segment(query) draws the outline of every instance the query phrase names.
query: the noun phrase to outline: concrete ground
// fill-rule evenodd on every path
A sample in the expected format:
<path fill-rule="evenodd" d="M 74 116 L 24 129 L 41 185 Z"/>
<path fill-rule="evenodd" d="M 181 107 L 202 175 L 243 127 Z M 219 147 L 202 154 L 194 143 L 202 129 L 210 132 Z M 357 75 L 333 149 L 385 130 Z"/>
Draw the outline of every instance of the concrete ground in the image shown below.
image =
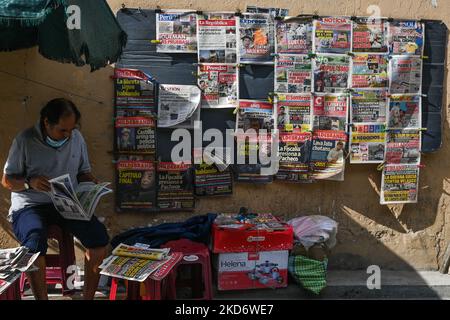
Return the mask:
<path fill-rule="evenodd" d="M 234 299 L 237 300 L 257 300 L 261 299 L 266 300 L 277 300 L 281 299 L 286 300 L 329 299 L 446 299 L 450 299 L 450 275 L 446 275 L 433 271 L 382 271 L 380 280 L 381 288 L 370 290 L 367 286 L 367 280 L 369 276 L 365 271 L 329 271 L 327 278 L 327 287 L 317 296 L 305 290 L 291 280 L 287 288 L 246 290 L 236 291 L 220 291 L 215 290 L 215 299 L 220 300 Z M 82 299 L 80 292 L 76 292 L 74 295 L 64 297 L 60 294 L 60 290 L 52 290 L 50 293 L 50 299 L 59 300 L 75 300 Z M 106 284 L 101 291 L 97 292 L 96 299 L 107 300 L 109 294 L 109 290 Z M 118 300 L 124 297 L 124 288 L 119 288 Z M 32 300 L 31 292 L 27 290 L 24 300 Z"/>

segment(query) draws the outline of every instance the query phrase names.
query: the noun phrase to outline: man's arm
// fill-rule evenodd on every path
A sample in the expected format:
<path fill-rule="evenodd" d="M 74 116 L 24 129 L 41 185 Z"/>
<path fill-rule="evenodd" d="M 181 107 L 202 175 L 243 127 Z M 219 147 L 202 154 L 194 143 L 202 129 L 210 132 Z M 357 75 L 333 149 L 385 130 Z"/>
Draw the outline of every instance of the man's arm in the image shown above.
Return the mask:
<path fill-rule="evenodd" d="M 3 174 L 2 180 L 1 182 L 3 187 L 13 192 L 20 192 L 26 190 L 25 185 L 25 178 L 11 175 Z M 47 177 L 41 176 L 36 176 L 29 179 L 29 184 L 32 189 L 39 191 L 47 192 L 51 190 L 50 185 Z"/>
<path fill-rule="evenodd" d="M 98 185 L 99 181 L 91 172 L 85 172 L 87 173 L 82 173 L 78 174 L 77 179 L 79 183 L 84 182 L 93 182 Z"/>

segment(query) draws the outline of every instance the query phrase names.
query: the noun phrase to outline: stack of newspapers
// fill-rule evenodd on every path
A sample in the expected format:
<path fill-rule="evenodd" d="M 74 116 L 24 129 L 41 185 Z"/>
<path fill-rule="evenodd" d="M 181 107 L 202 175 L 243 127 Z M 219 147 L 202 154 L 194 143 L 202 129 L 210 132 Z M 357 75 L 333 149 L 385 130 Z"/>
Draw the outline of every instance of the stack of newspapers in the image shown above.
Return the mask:
<path fill-rule="evenodd" d="M 20 277 L 21 273 L 27 271 L 32 271 L 32 266 L 34 262 L 39 255 L 39 253 L 30 253 L 28 248 L 22 246 L 22 247 L 13 248 L 9 249 L 0 249 L 0 294 L 1 294 Z"/>
<path fill-rule="evenodd" d="M 112 253 L 112 255 L 105 259 L 100 267 L 102 269 L 101 274 L 108 276 L 120 278 L 128 280 L 143 282 L 153 273 L 163 266 L 171 262 L 172 256 L 169 256 L 170 249 L 166 248 L 162 249 L 149 248 L 148 246 L 141 244 L 135 244 L 133 247 L 122 243 L 116 247 Z"/>

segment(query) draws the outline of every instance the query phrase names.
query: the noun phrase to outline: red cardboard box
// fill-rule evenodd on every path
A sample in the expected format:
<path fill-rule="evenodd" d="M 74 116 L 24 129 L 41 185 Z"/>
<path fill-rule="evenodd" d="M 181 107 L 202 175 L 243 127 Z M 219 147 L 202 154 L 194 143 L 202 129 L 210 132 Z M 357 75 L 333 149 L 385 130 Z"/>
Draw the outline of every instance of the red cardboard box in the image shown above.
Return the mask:
<path fill-rule="evenodd" d="M 218 275 L 218 290 L 233 290 L 286 287 L 288 274 L 288 250 L 281 251 L 264 251 L 256 253 L 249 252 L 223 253 L 216 255 L 215 260 L 216 268 Z"/>
<path fill-rule="evenodd" d="M 293 226 L 287 225 L 285 230 L 248 230 L 223 228 L 213 223 L 212 232 L 212 250 L 214 253 L 243 252 L 254 252 L 269 251 L 290 250 L 293 246 Z"/>

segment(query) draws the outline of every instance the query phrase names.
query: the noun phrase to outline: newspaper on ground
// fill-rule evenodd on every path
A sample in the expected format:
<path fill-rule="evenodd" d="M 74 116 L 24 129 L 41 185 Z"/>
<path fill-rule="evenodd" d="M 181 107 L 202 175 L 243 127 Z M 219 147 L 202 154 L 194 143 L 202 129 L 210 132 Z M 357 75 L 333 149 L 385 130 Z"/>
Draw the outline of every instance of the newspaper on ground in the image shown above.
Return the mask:
<path fill-rule="evenodd" d="M 388 22 L 384 19 L 380 18 L 362 17 L 357 17 L 353 22 L 353 35 L 352 37 L 353 41 L 352 50 L 353 52 L 376 53 L 388 53 L 388 40 L 387 42 Z"/>
<path fill-rule="evenodd" d="M 21 247 L 6 249 L 0 249 L 0 294 L 1 294 L 18 279 L 23 272 L 31 271 L 33 264 L 38 257 L 40 253 L 30 253 L 28 247 L 21 246 Z"/>
<path fill-rule="evenodd" d="M 276 93 L 300 93 L 311 92 L 312 62 L 307 56 L 287 54 L 280 54 L 275 57 L 275 80 L 274 87 Z"/>
<path fill-rule="evenodd" d="M 381 187 L 380 202 L 382 204 L 412 203 L 417 203 L 418 197 L 419 167 L 418 165 L 401 164 L 392 164 L 390 165 L 386 164 L 383 170 Z"/>
<path fill-rule="evenodd" d="M 389 60 L 387 55 L 377 54 L 355 54 L 352 59 L 352 79 L 351 84 L 352 88 L 389 88 L 388 64 Z"/>
<path fill-rule="evenodd" d="M 245 13 L 240 17 L 239 38 L 239 50 L 238 54 L 240 63 L 265 64 L 273 63 L 273 59 L 272 55 L 274 52 L 273 19 L 269 14 L 255 13 Z"/>
<path fill-rule="evenodd" d="M 123 243 L 121 243 L 113 250 L 112 254 L 117 256 L 126 257 L 132 257 L 150 260 L 159 260 L 157 261 L 163 260 L 167 258 L 170 251 L 170 248 L 157 249 L 159 248 L 145 248 L 134 246 L 127 245 Z"/>
<path fill-rule="evenodd" d="M 422 22 L 414 20 L 406 21 L 397 20 L 389 23 L 389 33 L 390 53 L 393 55 L 416 55 L 421 56 L 423 51 L 424 45 L 424 26 Z"/>
<path fill-rule="evenodd" d="M 421 129 L 421 96 L 417 95 L 400 95 L 391 95 L 389 99 L 389 109 L 387 123 L 388 121 L 388 129 Z"/>
<path fill-rule="evenodd" d="M 204 13 L 204 17 L 197 20 L 198 44 L 198 59 L 199 63 L 237 63 L 237 21 L 235 13 L 218 13 L 212 12 L 210 13 Z"/>
<path fill-rule="evenodd" d="M 202 92 L 201 95 L 201 108 L 227 108 L 231 107 L 233 108 L 237 107 L 239 90 L 238 87 L 238 68 L 236 65 L 226 64 L 199 64 L 198 69 L 198 84 Z"/>
<path fill-rule="evenodd" d="M 351 52 L 352 38 L 352 22 L 350 18 L 342 17 L 322 17 L 314 21 L 314 25 L 315 53 L 325 53 L 346 54 L 347 52 Z"/>
<path fill-rule="evenodd" d="M 350 163 L 382 163 L 385 155 L 385 140 L 386 132 L 384 124 L 372 123 L 366 124 L 354 124 L 350 133 Z"/>
<path fill-rule="evenodd" d="M 276 36 L 276 54 L 302 54 L 306 55 L 312 52 L 312 40 L 313 20 L 309 18 L 288 17 L 281 20 L 277 20 L 275 26 L 276 30 L 275 34 Z"/>
<path fill-rule="evenodd" d="M 201 96 L 201 91 L 197 86 L 189 85 L 181 85 L 161 84 L 160 86 L 158 104 L 158 119 L 157 126 L 161 128 L 179 126 L 186 122 L 189 122 L 191 118 L 195 118 L 195 114 L 200 104 Z M 200 114 L 198 112 L 198 119 Z"/>
<path fill-rule="evenodd" d="M 379 123 L 386 123 L 387 97 L 387 90 L 374 90 L 356 89 L 352 91 L 351 96 L 350 121 L 354 124 L 359 123 L 370 123 L 374 122 Z"/>
<path fill-rule="evenodd" d="M 169 256 L 169 249 L 158 249 L 152 248 L 142 245 L 128 246 L 130 245 L 121 244 L 114 250 L 112 255 L 105 259 L 99 267 L 102 275 L 114 277 L 134 281 L 143 282 L 154 272 L 159 271 L 155 276 L 155 280 L 160 280 L 165 277 L 174 265 L 181 259 L 182 255 L 181 253 L 173 253 Z M 156 257 L 161 258 L 160 260 L 148 259 Z M 166 265 L 166 267 L 162 270 L 158 270 L 161 268 Z M 174 259 L 177 260 L 174 264 Z"/>
<path fill-rule="evenodd" d="M 312 130 L 312 119 L 311 94 L 278 94 L 276 102 L 277 110 L 277 126 L 280 131 L 295 132 L 306 132 Z"/>
<path fill-rule="evenodd" d="M 157 52 L 168 53 L 197 53 L 197 29 L 196 31 L 197 23 L 197 16 L 196 12 L 179 10 L 172 10 L 159 13 L 156 16 L 156 37 L 159 42 L 156 47 Z"/>
<path fill-rule="evenodd" d="M 347 113 L 349 100 L 347 94 L 327 94 L 325 95 L 318 95 L 314 96 L 313 103 L 313 130 L 327 130 L 346 131 L 347 121 Z"/>
<path fill-rule="evenodd" d="M 92 182 L 85 182 L 79 183 L 76 189 L 74 189 L 69 173 L 50 180 L 51 191 L 48 193 L 59 213 L 66 219 L 89 221 L 92 217 L 99 201 L 104 195 L 114 192 L 107 187 L 110 183 L 108 182 L 96 184 Z"/>
<path fill-rule="evenodd" d="M 420 94 L 422 89 L 422 58 L 413 56 L 394 56 L 390 61 L 389 67 L 390 83 L 390 94 Z"/>
<path fill-rule="evenodd" d="M 421 139 L 421 131 L 417 130 L 388 130 L 386 137 L 386 149 L 385 160 L 387 164 L 420 164 Z"/>
<path fill-rule="evenodd" d="M 319 93 L 327 92 L 330 93 L 334 93 L 343 92 L 347 90 L 349 83 L 350 60 L 349 56 L 327 55 L 318 55 L 315 60 L 313 71 L 314 73 L 314 92 Z"/>

